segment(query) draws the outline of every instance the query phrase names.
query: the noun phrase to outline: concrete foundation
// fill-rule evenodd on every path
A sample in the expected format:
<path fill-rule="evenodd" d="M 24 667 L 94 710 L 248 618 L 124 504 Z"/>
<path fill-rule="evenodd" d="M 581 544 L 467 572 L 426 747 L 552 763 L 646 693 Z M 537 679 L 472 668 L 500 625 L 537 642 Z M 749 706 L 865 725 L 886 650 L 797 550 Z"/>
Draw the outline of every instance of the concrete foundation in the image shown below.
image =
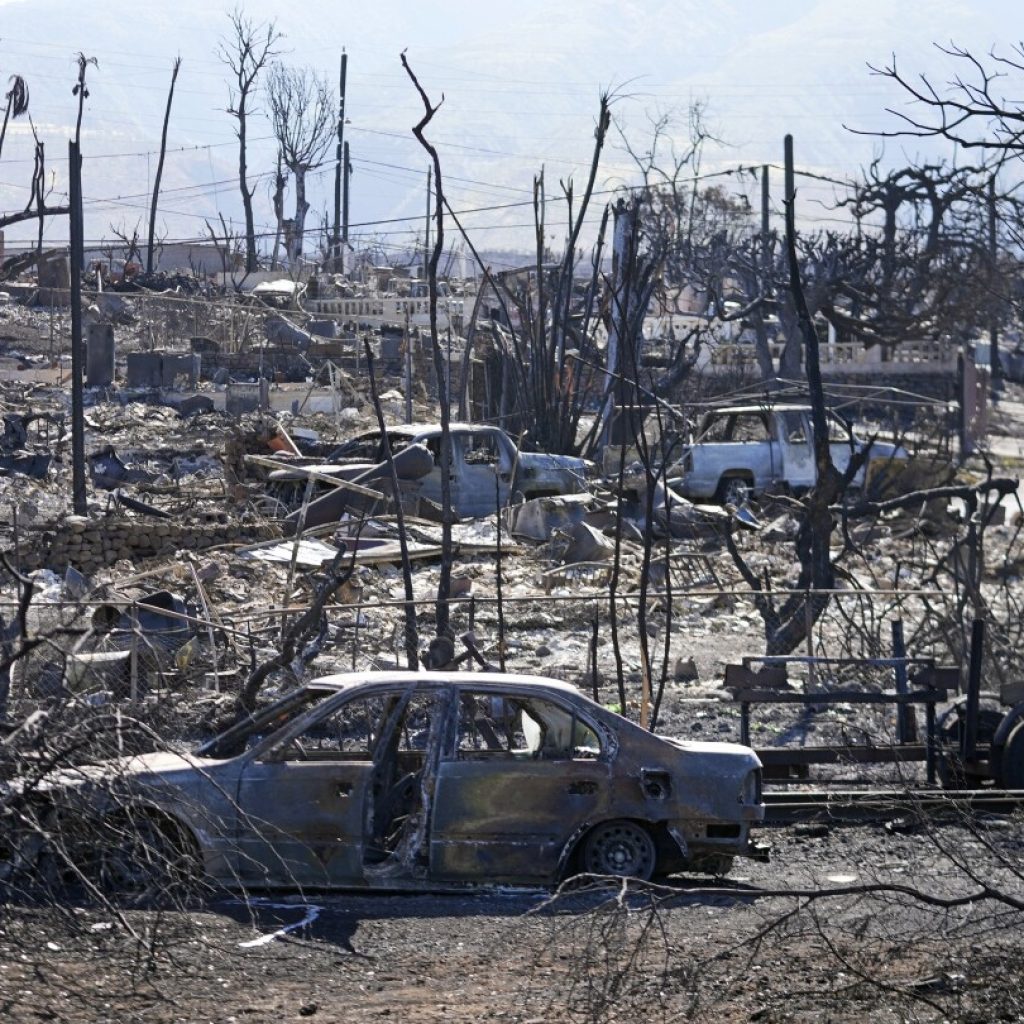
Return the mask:
<path fill-rule="evenodd" d="M 198 353 L 181 353 L 152 352 L 148 353 L 130 353 L 127 357 L 127 382 L 129 387 L 148 388 L 172 388 L 180 377 L 187 378 L 189 388 L 194 388 L 200 376 L 201 358 Z"/>

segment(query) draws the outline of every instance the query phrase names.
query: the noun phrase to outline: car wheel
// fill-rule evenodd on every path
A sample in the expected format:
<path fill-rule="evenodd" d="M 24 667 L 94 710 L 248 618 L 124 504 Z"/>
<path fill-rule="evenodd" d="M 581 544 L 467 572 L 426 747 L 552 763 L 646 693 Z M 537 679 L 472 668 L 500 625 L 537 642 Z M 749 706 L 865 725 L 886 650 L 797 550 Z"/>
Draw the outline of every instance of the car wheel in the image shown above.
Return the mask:
<path fill-rule="evenodd" d="M 971 788 L 978 782 L 967 777 L 960 755 L 961 736 L 966 725 L 967 702 L 964 698 L 958 700 L 937 717 L 936 730 L 940 751 L 937 767 L 941 783 L 945 789 Z M 1003 711 L 997 700 L 983 696 L 979 701 L 977 739 L 979 744 L 990 745 L 1003 718 Z M 997 771 L 1001 766 L 997 763 L 991 767 Z"/>
<path fill-rule="evenodd" d="M 647 881 L 653 876 L 656 864 L 656 848 L 649 831 L 642 825 L 627 820 L 619 820 L 606 823 L 594 829 L 585 840 L 582 859 L 584 870 L 592 874 L 635 878 Z"/>
<path fill-rule="evenodd" d="M 1024 722 L 1019 722 L 1012 729 L 1002 749 L 998 784 L 1007 789 L 1019 789 L 1024 788 Z"/>
<path fill-rule="evenodd" d="M 718 489 L 718 495 L 720 503 L 740 506 L 749 498 L 751 491 L 750 483 L 744 478 L 740 477 L 727 477 L 720 482 Z"/>
<path fill-rule="evenodd" d="M 191 836 L 173 820 L 155 814 L 142 812 L 116 815 L 99 821 L 79 822 L 70 857 L 75 866 L 75 872 L 106 894 L 149 898 L 183 893 L 201 874 L 199 853 Z"/>

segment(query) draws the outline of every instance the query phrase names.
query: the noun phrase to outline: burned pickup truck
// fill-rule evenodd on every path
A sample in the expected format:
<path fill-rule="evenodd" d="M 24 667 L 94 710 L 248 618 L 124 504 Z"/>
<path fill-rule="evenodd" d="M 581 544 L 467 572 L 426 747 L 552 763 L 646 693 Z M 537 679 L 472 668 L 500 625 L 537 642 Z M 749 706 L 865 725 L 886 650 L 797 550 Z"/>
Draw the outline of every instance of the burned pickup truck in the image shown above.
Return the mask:
<path fill-rule="evenodd" d="M 643 878 L 679 871 L 725 874 L 736 855 L 764 858 L 766 851 L 750 838 L 751 826 L 764 818 L 760 762 L 751 749 L 731 743 L 672 740 L 653 735 L 559 681 L 494 673 L 412 673 L 391 671 L 325 677 L 291 692 L 189 754 L 153 753 L 68 771 L 32 796 L 51 805 L 35 814 L 40 830 L 20 843 L 10 828 L 6 868 L 0 855 L 0 880 L 14 872 L 52 836 L 87 836 L 81 848 L 64 852 L 86 876 L 100 874 L 117 889 L 136 891 L 156 883 L 149 873 L 162 865 L 231 887 L 323 887 L 431 890 L 495 884 L 550 885 L 575 872 Z M 24 807 L 17 820 L 34 820 Z"/>
<path fill-rule="evenodd" d="M 449 481 L 452 508 L 459 518 L 477 518 L 489 515 L 516 500 L 583 492 L 594 467 L 582 458 L 522 451 L 504 431 L 494 426 L 455 423 L 450 426 L 451 450 Z M 269 480 L 284 503 L 293 507 L 299 504 L 312 468 L 319 478 L 330 477 L 369 486 L 390 479 L 380 430 L 361 434 L 346 441 L 324 461 L 313 467 L 293 464 L 271 472 Z M 438 425 L 407 425 L 390 427 L 387 434 L 396 464 L 405 502 L 422 498 L 438 507 L 442 499 L 442 428 Z M 341 493 L 335 501 L 325 501 L 325 506 L 342 505 L 351 498 Z M 312 518 L 306 517 L 307 524 L 325 520 L 311 504 Z"/>
<path fill-rule="evenodd" d="M 795 493 L 813 486 L 817 475 L 814 455 L 810 405 L 793 404 L 729 406 L 715 409 L 704 414 L 693 441 L 684 447 L 682 456 L 667 474 L 675 490 L 692 501 L 713 499 L 725 504 L 740 504 L 749 496 L 778 487 Z M 832 460 L 841 473 L 846 469 L 854 452 L 862 451 L 867 445 L 845 420 L 832 411 L 826 411 Z M 906 460 L 907 452 L 896 444 L 873 441 L 867 462 L 853 478 L 852 486 L 867 490 L 875 474 L 896 460 Z"/>

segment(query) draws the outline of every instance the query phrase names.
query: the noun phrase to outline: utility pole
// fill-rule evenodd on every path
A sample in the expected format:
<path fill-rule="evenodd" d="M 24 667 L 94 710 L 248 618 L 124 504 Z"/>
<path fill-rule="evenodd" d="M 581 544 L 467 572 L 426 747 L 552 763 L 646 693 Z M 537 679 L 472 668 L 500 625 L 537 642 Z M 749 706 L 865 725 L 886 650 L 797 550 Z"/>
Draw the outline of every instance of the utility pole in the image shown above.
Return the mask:
<path fill-rule="evenodd" d="M 770 209 L 770 196 L 769 165 L 765 164 L 762 167 L 761 178 L 761 261 L 762 271 L 766 271 L 768 266 L 768 239 L 770 227 L 769 219 Z"/>
<path fill-rule="evenodd" d="M 765 163 L 761 168 L 761 219 L 759 243 L 760 247 L 758 266 L 760 280 L 758 286 L 758 290 L 763 300 L 766 296 L 769 285 L 770 269 L 769 237 L 770 225 L 770 193 L 769 166 Z M 767 385 L 774 375 L 774 371 L 763 305 L 760 305 L 754 315 L 756 351 L 762 376 Z"/>
<path fill-rule="evenodd" d="M 429 276 L 430 248 L 430 233 L 432 210 L 431 195 L 432 197 L 432 168 L 428 168 L 426 199 L 425 235 L 424 252 L 424 262 L 423 275 L 425 281 Z"/>
<path fill-rule="evenodd" d="M 795 183 L 793 137 L 788 133 L 784 137 L 784 190 L 785 202 L 789 204 L 795 202 Z"/>
<path fill-rule="evenodd" d="M 342 270 L 342 243 L 347 237 L 347 229 L 344 237 L 342 233 L 342 181 L 343 175 L 347 177 L 347 144 L 344 140 L 344 133 L 346 98 L 347 56 L 343 48 L 340 66 L 339 113 L 337 132 L 336 162 L 334 192 L 334 213 L 332 253 L 335 270 Z M 347 192 L 347 179 L 344 185 Z"/>
<path fill-rule="evenodd" d="M 70 260 L 72 450 L 72 462 L 73 508 L 76 515 L 84 517 L 87 513 L 84 437 L 84 400 L 83 387 L 84 365 L 81 306 L 81 276 L 84 253 L 81 182 L 81 161 L 78 141 L 69 141 L 69 208 Z"/>
<path fill-rule="evenodd" d="M 343 150 L 343 162 L 344 166 L 343 189 L 341 246 L 339 264 L 339 272 L 344 273 L 348 241 L 349 215 L 349 181 L 352 169 L 349 154 L 349 143 L 345 140 Z"/>
<path fill-rule="evenodd" d="M 994 172 L 989 179 L 987 195 L 988 219 L 989 277 L 990 341 L 990 385 L 993 396 L 1002 388 L 1003 377 L 999 351 L 999 316 L 1001 304 L 996 300 L 998 255 L 997 239 L 996 182 Z"/>

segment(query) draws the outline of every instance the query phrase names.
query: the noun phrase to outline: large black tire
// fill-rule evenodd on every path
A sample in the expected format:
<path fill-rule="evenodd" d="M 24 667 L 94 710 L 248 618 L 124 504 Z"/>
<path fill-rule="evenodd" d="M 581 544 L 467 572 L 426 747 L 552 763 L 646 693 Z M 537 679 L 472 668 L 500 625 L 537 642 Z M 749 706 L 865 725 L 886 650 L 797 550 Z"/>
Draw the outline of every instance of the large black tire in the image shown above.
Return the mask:
<path fill-rule="evenodd" d="M 598 826 L 588 835 L 584 843 L 582 854 L 583 870 L 591 874 L 634 878 L 645 881 L 650 879 L 655 871 L 657 860 L 656 846 L 648 829 L 641 824 L 627 820 L 614 820 Z"/>
<path fill-rule="evenodd" d="M 1024 720 L 1020 720 L 1011 730 L 1002 748 L 999 769 L 999 784 L 1006 789 L 1017 790 L 1024 789 Z"/>
<path fill-rule="evenodd" d="M 739 506 L 743 504 L 751 495 L 752 487 L 749 479 L 741 476 L 728 476 L 721 479 L 716 490 L 716 498 L 723 505 L 729 504 Z"/>
<path fill-rule="evenodd" d="M 975 781 L 965 776 L 960 756 L 960 741 L 966 722 L 966 698 L 960 698 L 936 719 L 936 732 L 940 748 L 938 764 L 939 776 L 945 789 L 959 789 L 976 785 Z M 994 698 L 983 698 L 979 704 L 977 738 L 979 745 L 990 745 L 1005 712 Z"/>
<path fill-rule="evenodd" d="M 179 902 L 195 885 L 202 873 L 199 853 L 194 839 L 187 829 L 165 815 L 146 810 L 114 814 L 102 819 L 79 820 L 73 827 L 75 834 L 68 846 L 69 859 L 75 866 L 67 865 L 70 881 L 85 880 L 110 897 L 133 897 L 137 899 Z"/>

